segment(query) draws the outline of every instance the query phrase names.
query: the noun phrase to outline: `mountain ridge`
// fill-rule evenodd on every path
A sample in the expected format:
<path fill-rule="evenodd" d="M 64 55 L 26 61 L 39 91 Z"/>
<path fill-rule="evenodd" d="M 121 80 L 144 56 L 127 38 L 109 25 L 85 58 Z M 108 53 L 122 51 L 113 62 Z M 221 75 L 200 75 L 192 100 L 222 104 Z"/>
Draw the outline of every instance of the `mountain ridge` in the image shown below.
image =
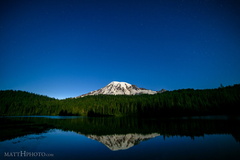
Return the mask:
<path fill-rule="evenodd" d="M 104 87 L 97 90 L 92 91 L 88 93 L 75 97 L 77 98 L 84 97 L 90 95 L 131 95 L 148 94 L 154 94 L 161 93 L 167 90 L 162 89 L 161 91 L 155 91 L 143 88 L 140 88 L 135 85 L 130 84 L 126 82 L 123 82 L 113 81 Z"/>

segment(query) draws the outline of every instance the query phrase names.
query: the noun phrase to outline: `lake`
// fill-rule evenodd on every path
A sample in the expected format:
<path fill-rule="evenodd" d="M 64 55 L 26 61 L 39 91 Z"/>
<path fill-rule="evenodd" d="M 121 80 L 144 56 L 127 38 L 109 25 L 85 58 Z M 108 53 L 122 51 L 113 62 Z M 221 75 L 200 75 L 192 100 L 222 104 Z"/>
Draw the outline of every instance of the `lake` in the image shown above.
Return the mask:
<path fill-rule="evenodd" d="M 119 118 L 107 117 L 103 118 L 54 116 L 25 116 L 23 117 L 0 117 L 0 159 L 78 159 L 82 160 L 97 159 L 130 159 L 132 160 L 139 159 L 184 160 L 198 160 L 207 159 L 216 160 L 223 159 L 240 160 L 240 121 L 239 117 L 230 117 L 224 116 L 168 118 L 157 119 L 151 118 L 145 118 L 123 117 Z"/>

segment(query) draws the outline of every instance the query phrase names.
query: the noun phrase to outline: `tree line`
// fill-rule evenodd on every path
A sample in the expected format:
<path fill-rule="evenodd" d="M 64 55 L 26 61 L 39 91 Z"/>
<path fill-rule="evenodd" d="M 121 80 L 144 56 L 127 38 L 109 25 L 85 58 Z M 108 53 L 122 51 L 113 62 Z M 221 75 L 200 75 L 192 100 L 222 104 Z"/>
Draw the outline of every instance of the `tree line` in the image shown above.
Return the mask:
<path fill-rule="evenodd" d="M 72 131 L 86 135 L 109 135 L 124 134 L 135 133 L 144 134 L 159 133 L 159 134 L 167 137 L 170 136 L 188 136 L 192 138 L 199 136 L 203 136 L 206 134 L 231 134 L 236 140 L 236 141 L 240 142 L 240 128 L 239 130 L 240 122 L 239 120 L 229 118 L 228 120 L 222 119 L 193 119 L 171 118 L 156 119 L 152 118 L 140 118 L 142 119 L 128 116 L 123 117 L 108 117 L 90 118 L 56 119 L 41 117 L 26 117 L 4 118 L 0 118 L 1 141 L 18 137 L 30 134 L 38 134 L 47 131 L 51 129 L 60 129 L 66 131 Z M 9 132 L 9 128 L 11 128 L 11 132 Z"/>
<path fill-rule="evenodd" d="M 22 91 L 15 91 L 11 90 L 5 91 L 0 91 L 0 115 L 71 115 L 94 116 L 152 116 L 157 117 L 168 116 L 201 115 L 234 114 L 239 114 L 240 98 L 240 83 L 232 86 L 222 87 L 215 89 L 196 90 L 192 89 L 184 89 L 155 94 L 156 95 L 100 95 L 88 96 L 80 98 L 71 98 L 60 100 L 44 96 Z"/>

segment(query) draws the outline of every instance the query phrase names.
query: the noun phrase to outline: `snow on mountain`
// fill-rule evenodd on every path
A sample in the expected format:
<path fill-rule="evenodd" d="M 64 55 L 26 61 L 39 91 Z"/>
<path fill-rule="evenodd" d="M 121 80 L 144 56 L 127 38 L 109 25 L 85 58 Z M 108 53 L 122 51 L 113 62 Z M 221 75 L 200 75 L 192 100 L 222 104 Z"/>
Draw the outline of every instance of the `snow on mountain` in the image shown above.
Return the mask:
<path fill-rule="evenodd" d="M 80 96 L 78 97 L 82 97 L 90 95 L 97 95 L 101 94 L 106 95 L 129 95 L 146 94 L 155 94 L 159 92 L 155 91 L 149 90 L 142 88 L 140 88 L 135 85 L 130 84 L 125 82 L 121 82 L 113 81 L 106 86 L 102 88 L 88 93 Z"/>

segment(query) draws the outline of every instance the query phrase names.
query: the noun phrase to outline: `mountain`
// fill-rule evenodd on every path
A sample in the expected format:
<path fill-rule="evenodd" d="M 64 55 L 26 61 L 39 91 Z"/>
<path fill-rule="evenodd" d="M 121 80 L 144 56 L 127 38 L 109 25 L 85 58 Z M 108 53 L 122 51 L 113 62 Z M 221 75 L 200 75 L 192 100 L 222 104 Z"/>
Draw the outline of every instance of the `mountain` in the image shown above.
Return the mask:
<path fill-rule="evenodd" d="M 121 82 L 113 81 L 106 86 L 100 89 L 82 95 L 75 98 L 77 98 L 82 97 L 90 95 L 97 95 L 101 94 L 106 95 L 130 95 L 147 94 L 155 94 L 159 92 L 155 91 L 154 91 L 143 88 L 140 88 L 135 85 L 130 84 L 125 82 Z"/>
<path fill-rule="evenodd" d="M 169 90 L 161 89 L 161 90 L 156 92 L 161 93 L 168 91 Z"/>

